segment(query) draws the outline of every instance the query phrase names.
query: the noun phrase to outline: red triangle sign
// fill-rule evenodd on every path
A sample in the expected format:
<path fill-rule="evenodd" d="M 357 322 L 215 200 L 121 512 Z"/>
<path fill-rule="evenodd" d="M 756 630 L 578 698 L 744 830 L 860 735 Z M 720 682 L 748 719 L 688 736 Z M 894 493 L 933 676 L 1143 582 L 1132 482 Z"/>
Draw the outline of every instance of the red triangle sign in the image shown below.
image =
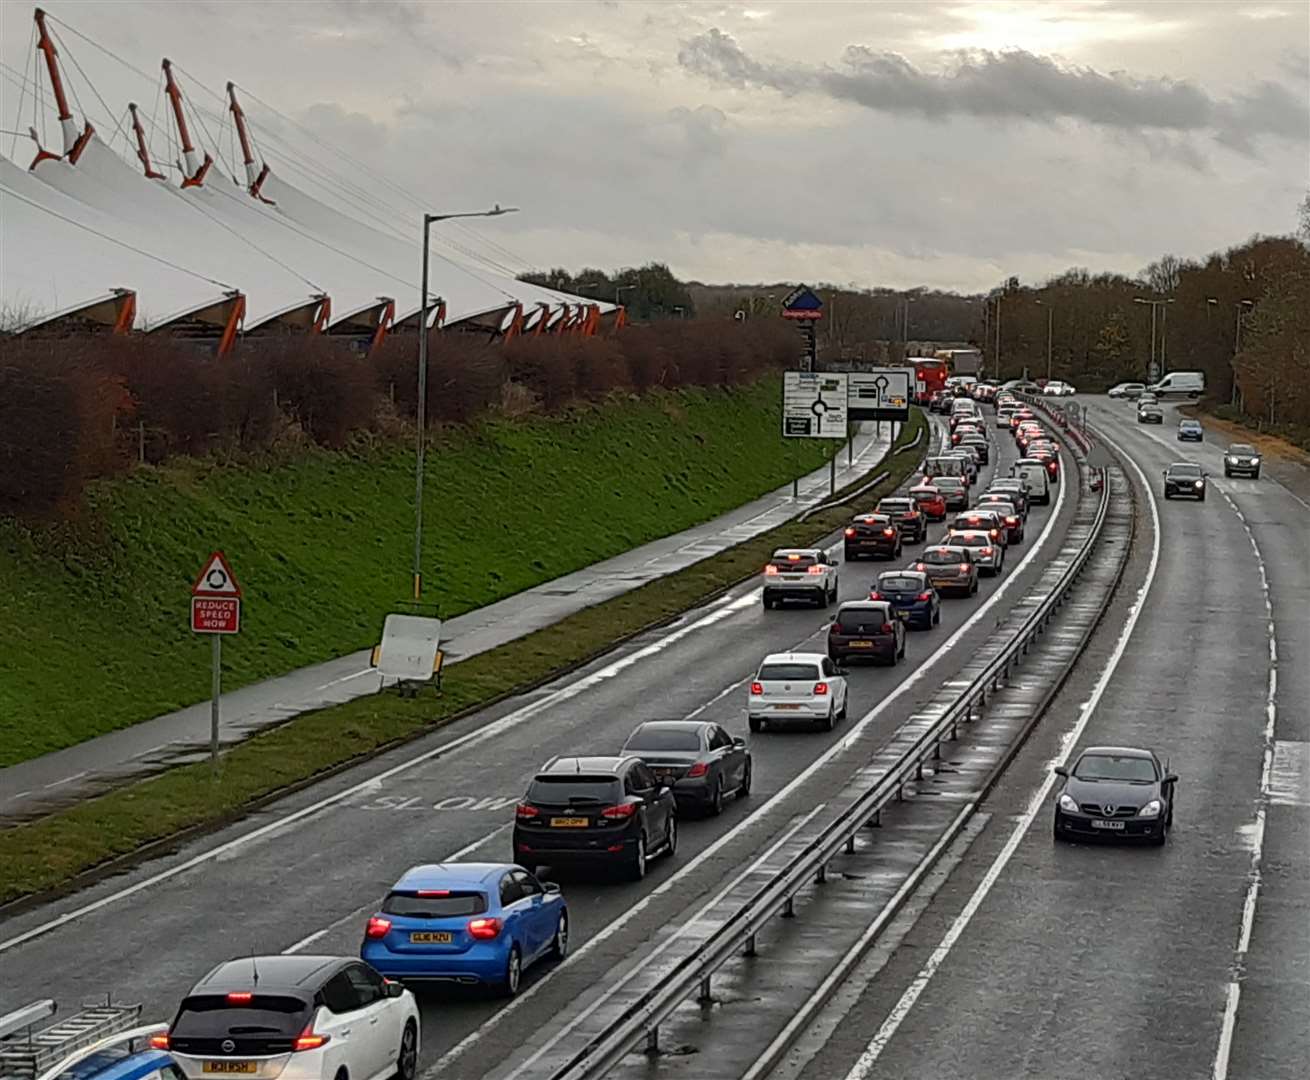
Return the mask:
<path fill-rule="evenodd" d="M 194 584 L 192 591 L 192 596 L 242 597 L 241 589 L 222 551 L 216 551 L 209 558 Z"/>

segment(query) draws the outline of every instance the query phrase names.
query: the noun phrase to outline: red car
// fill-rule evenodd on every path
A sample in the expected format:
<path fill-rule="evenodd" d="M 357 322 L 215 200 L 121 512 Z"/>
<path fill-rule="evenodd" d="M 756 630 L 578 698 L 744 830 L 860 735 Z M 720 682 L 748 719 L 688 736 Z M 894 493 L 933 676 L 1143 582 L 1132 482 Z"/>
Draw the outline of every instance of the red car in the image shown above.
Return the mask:
<path fill-rule="evenodd" d="M 935 522 L 944 521 L 947 515 L 947 508 L 945 499 L 941 492 L 936 486 L 929 484 L 923 484 L 909 489 L 908 494 L 915 501 L 926 518 Z"/>

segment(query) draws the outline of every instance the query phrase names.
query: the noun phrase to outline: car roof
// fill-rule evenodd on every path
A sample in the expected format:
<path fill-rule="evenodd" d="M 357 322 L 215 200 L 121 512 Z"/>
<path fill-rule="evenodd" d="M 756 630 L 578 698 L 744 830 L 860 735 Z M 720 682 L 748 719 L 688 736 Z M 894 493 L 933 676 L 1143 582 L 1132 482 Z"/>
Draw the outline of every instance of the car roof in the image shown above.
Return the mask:
<path fill-rule="evenodd" d="M 852 521 L 864 521 L 868 519 L 874 519 L 880 521 L 889 521 L 888 515 L 874 511 L 871 511 L 854 514 Z"/>
<path fill-rule="evenodd" d="M 930 545 L 924 548 L 921 553 L 933 550 L 963 550 L 959 545 L 946 542 Z"/>
<path fill-rule="evenodd" d="M 995 517 L 998 516 L 997 512 L 986 507 L 980 507 L 976 506 L 967 510 L 957 512 L 957 520 L 961 517 L 968 515 L 972 515 L 976 516 L 984 514 Z"/>
<path fill-rule="evenodd" d="M 404 891 L 455 886 L 474 886 L 484 884 L 490 877 L 495 877 L 512 868 L 512 864 L 474 862 L 427 863 L 410 867 L 392 887 L 393 891 Z"/>
<path fill-rule="evenodd" d="M 890 569 L 879 572 L 878 577 L 880 581 L 883 577 L 896 576 L 916 575 L 920 577 L 926 577 L 925 572 L 914 569 Z"/>
<path fill-rule="evenodd" d="M 820 554 L 821 549 L 815 548 L 778 548 L 773 553 L 772 558 L 786 557 L 794 554 L 800 557 L 815 557 Z"/>
<path fill-rule="evenodd" d="M 698 731 L 705 727 L 710 725 L 714 722 L 708 721 L 679 719 L 671 720 L 651 720 L 641 723 L 634 731 L 652 728 L 665 731 Z"/>
<path fill-rule="evenodd" d="M 1200 463 L 1188 461 L 1184 461 L 1180 462 L 1173 462 L 1167 467 L 1170 471 L 1181 468 L 1194 469 L 1200 469 L 1201 467 Z"/>
<path fill-rule="evenodd" d="M 887 601 L 864 599 L 843 602 L 839 607 L 839 611 L 852 610 L 884 609 L 887 605 Z"/>
<path fill-rule="evenodd" d="M 280 954 L 276 955 L 237 957 L 219 964 L 192 987 L 191 994 L 219 994 L 234 990 L 251 990 L 257 980 L 262 991 L 269 992 L 312 992 L 331 970 L 355 958 L 299 954 Z"/>
<path fill-rule="evenodd" d="M 553 758 L 539 770 L 537 775 L 548 775 L 596 773 L 616 773 L 627 758 L 620 755 L 613 756 L 561 756 Z"/>
<path fill-rule="evenodd" d="M 826 653 L 804 652 L 784 652 L 765 655 L 760 665 L 770 663 L 809 662 L 818 663 L 827 658 Z"/>

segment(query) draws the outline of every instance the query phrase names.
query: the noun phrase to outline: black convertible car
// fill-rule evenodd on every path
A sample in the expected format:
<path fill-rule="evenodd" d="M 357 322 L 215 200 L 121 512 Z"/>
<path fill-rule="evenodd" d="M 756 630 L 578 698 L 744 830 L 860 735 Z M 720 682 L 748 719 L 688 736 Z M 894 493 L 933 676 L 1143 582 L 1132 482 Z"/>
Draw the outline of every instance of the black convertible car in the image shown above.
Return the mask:
<path fill-rule="evenodd" d="M 1092 747 L 1084 751 L 1071 769 L 1056 767 L 1054 772 L 1065 780 L 1056 798 L 1053 831 L 1055 840 L 1086 838 L 1124 838 L 1143 839 L 1157 845 L 1164 845 L 1173 821 L 1174 792 L 1178 777 L 1170 773 L 1154 752 L 1147 749 L 1119 747 Z"/>

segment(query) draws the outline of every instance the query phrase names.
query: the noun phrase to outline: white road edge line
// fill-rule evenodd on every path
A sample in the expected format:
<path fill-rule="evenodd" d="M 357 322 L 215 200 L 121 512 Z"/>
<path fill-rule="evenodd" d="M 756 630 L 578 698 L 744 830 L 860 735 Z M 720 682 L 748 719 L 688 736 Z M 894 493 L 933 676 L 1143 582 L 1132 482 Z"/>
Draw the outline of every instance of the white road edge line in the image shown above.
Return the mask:
<path fill-rule="evenodd" d="M 759 819 L 775 811 L 784 799 L 841 752 L 888 707 L 930 673 L 957 642 L 991 610 L 1017 581 L 1026 565 L 1039 554 L 1050 537 L 1055 522 L 1059 517 L 1071 483 L 1067 480 L 1059 485 L 1056 500 L 1040 533 L 1029 550 L 993 593 L 917 668 L 873 708 L 850 727 L 843 738 L 831 746 L 762 806 L 738 823 L 660 886 L 660 890 L 666 889 L 695 867 L 700 859 L 718 850 Z M 511 1002 L 450 1050 L 430 1069 L 423 1073 L 424 1078 L 440 1075 L 433 1070 L 448 1063 L 490 1031 L 499 1018 L 509 1013 L 539 987 L 545 985 L 560 965 Z M 577 956 L 581 950 L 570 955 Z"/>
<path fill-rule="evenodd" d="M 1246 959 L 1250 944 L 1262 880 L 1262 862 L 1276 730 L 1277 652 L 1272 600 L 1265 561 L 1253 531 L 1231 497 L 1220 487 L 1219 492 L 1240 519 L 1257 563 L 1267 618 L 1269 657 L 1263 756 L 1258 800 L 1255 814 L 1250 867 L 1239 932 L 1233 963 L 1233 977 L 1227 988 L 1225 1008 L 1212 1070 L 1212 1080 L 1227 1080 Z"/>
<path fill-rule="evenodd" d="M 846 1075 L 845 1080 L 867 1080 L 885 1049 L 983 903 L 1046 802 L 1055 783 L 1056 776 L 1050 770 L 1037 787 L 1002 849 L 938 945 L 892 1009 L 878 1031 Z M 1125 455 L 1141 483 L 1150 506 L 1154 532 L 1152 550 L 1146 578 L 1108 662 L 1073 727 L 1063 736 L 1056 763 L 1066 763 L 1115 673 L 1143 610 L 1156 574 L 1161 549 L 1160 520 L 1154 493 L 1140 467 Z"/>

